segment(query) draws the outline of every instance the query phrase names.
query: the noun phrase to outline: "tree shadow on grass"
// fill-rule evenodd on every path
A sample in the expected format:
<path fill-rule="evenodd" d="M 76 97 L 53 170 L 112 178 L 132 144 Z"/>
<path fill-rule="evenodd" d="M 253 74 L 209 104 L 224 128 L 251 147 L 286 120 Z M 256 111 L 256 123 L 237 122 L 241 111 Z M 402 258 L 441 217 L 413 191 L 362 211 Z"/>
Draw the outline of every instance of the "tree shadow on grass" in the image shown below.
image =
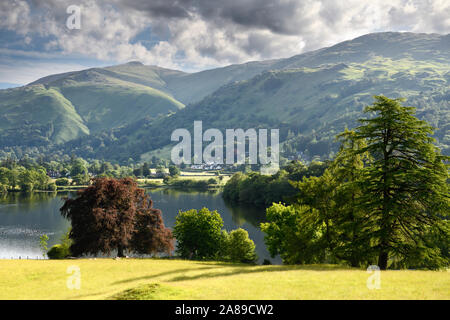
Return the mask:
<path fill-rule="evenodd" d="M 174 275 L 174 277 L 163 281 L 172 282 L 185 281 L 208 278 L 232 276 L 242 274 L 246 274 L 268 272 L 277 272 L 301 270 L 308 271 L 316 271 L 320 272 L 325 271 L 338 271 L 359 270 L 348 268 L 350 267 L 335 265 L 281 265 L 263 266 L 243 264 L 237 264 L 222 262 L 192 262 L 194 264 L 206 267 L 176 269 L 155 274 L 122 280 L 113 283 L 112 285 L 122 284 L 142 280 L 149 280 L 168 275 Z M 175 276 L 181 273 L 211 270 L 218 269 L 222 269 L 224 268 L 228 268 L 228 270 L 224 270 L 220 272 L 207 272 L 191 276 L 185 275 Z"/>
<path fill-rule="evenodd" d="M 231 268 L 225 271 L 219 272 L 211 272 L 199 274 L 191 276 L 186 275 L 178 276 L 166 281 L 170 282 L 189 281 L 194 280 L 203 279 L 232 276 L 248 274 L 257 273 L 273 272 L 298 271 L 302 270 L 305 271 L 317 271 L 321 272 L 326 271 L 345 271 L 350 269 L 345 267 L 331 266 L 326 265 L 292 266 L 247 266 L 243 265 L 235 266 L 227 265 Z"/>
<path fill-rule="evenodd" d="M 163 272 L 155 274 L 152 274 L 144 276 L 126 279 L 114 282 L 112 285 L 115 285 L 127 283 L 142 280 L 147 280 L 151 279 L 168 275 L 186 272 L 192 271 L 203 270 L 207 270 L 221 268 L 221 266 L 217 267 L 211 267 L 195 268 L 197 269 L 190 268 L 176 269 Z"/>

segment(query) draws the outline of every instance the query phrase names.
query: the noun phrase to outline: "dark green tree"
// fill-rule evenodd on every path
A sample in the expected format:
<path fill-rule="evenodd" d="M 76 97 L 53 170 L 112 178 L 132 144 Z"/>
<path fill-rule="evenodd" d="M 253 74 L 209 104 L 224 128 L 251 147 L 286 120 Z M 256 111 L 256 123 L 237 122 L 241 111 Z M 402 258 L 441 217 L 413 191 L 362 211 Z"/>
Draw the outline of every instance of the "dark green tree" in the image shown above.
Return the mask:
<path fill-rule="evenodd" d="M 145 162 L 142 167 L 142 174 L 145 178 L 146 177 L 150 176 L 150 168 L 147 162 Z"/>
<path fill-rule="evenodd" d="M 173 165 L 172 164 L 169 168 L 169 173 L 171 177 L 176 177 L 180 175 L 180 169 L 177 167 Z"/>
<path fill-rule="evenodd" d="M 79 175 L 86 175 L 88 174 L 88 170 L 86 166 L 86 162 L 83 160 L 79 158 L 72 160 L 71 170 L 70 171 L 70 175 L 73 177 Z"/>
<path fill-rule="evenodd" d="M 442 156 L 438 148 L 433 144 L 432 129 L 426 122 L 418 119 L 414 116 L 415 109 L 411 107 L 405 107 L 401 105 L 401 99 L 392 99 L 382 96 L 375 96 L 375 103 L 365 108 L 365 112 L 375 116 L 359 120 L 363 124 L 355 129 L 355 138 L 365 140 L 367 145 L 354 152 L 357 154 L 370 153 L 373 159 L 370 165 L 365 167 L 362 175 L 361 184 L 362 194 L 359 204 L 367 214 L 372 228 L 365 232 L 370 232 L 374 246 L 378 253 L 378 265 L 383 271 L 387 268 L 390 257 L 405 258 L 413 252 L 417 255 L 417 249 L 425 253 L 421 254 L 434 255 L 436 251 L 428 245 L 427 237 L 427 229 L 437 226 L 443 217 L 447 217 L 449 210 L 448 183 L 448 169 L 444 162 L 449 158 Z"/>
<path fill-rule="evenodd" d="M 333 253 L 338 259 L 346 261 L 353 267 L 358 267 L 369 261 L 373 255 L 373 251 L 370 246 L 370 237 L 362 231 L 367 227 L 365 211 L 361 209 L 358 203 L 362 195 L 360 184 L 364 167 L 370 164 L 370 155 L 367 153 L 359 153 L 360 149 L 366 147 L 365 140 L 355 138 L 356 133 L 347 129 L 337 137 L 341 144 L 340 149 L 328 170 L 333 178 L 335 187 L 332 191 L 334 203 L 333 214 L 332 220 L 336 230 L 335 246 L 333 249 Z"/>

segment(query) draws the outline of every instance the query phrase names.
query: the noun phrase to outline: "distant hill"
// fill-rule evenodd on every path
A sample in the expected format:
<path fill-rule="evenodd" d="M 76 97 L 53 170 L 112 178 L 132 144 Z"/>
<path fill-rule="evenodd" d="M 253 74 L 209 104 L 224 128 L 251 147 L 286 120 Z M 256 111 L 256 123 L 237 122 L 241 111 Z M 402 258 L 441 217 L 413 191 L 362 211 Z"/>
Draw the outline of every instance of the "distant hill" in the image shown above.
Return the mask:
<path fill-rule="evenodd" d="M 167 92 L 160 90 L 159 77 L 153 68 L 132 63 L 126 65 L 104 68 L 95 68 L 77 72 L 73 72 L 45 77 L 23 87 L 0 90 L 0 109 L 2 114 L 0 118 L 1 146 L 21 145 L 30 146 L 66 142 L 86 135 L 93 134 L 131 123 L 145 117 L 155 118 L 183 108 L 184 104 L 175 99 Z"/>
<path fill-rule="evenodd" d="M 301 151 L 311 158 L 316 155 L 326 157 L 336 150 L 334 136 L 344 128 L 355 126 L 364 106 L 371 103 L 373 94 L 383 94 L 390 97 L 405 97 L 407 104 L 417 107 L 419 117 L 427 120 L 437 128 L 436 137 L 441 148 L 448 153 L 450 142 L 448 130 L 450 126 L 450 35 L 399 33 L 388 32 L 367 35 L 326 48 L 284 59 L 247 63 L 193 73 L 188 73 L 151 66 L 145 66 L 138 62 L 103 68 L 96 68 L 46 77 L 20 88 L 0 90 L 0 130 L 1 134 L 0 147 L 57 145 L 54 149 L 87 157 L 115 160 L 146 159 L 156 152 L 167 150 L 170 144 L 170 133 L 177 128 L 191 128 L 194 120 L 203 120 L 204 128 L 280 128 L 284 154 L 291 157 Z"/>

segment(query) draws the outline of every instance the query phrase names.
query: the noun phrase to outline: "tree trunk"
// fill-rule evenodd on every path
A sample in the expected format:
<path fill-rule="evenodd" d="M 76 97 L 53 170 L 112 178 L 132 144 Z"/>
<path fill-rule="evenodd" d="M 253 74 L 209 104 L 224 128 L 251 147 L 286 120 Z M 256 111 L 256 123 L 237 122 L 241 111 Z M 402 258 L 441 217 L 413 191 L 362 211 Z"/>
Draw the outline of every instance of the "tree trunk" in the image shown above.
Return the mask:
<path fill-rule="evenodd" d="M 124 250 L 122 246 L 118 246 L 118 247 L 117 251 L 118 249 L 117 256 L 120 257 L 124 257 Z"/>
<path fill-rule="evenodd" d="M 352 255 L 352 257 L 350 259 L 351 267 L 355 267 L 353 268 L 359 267 L 359 263 L 357 258 Z"/>
<path fill-rule="evenodd" d="M 380 269 L 381 270 L 385 270 L 387 269 L 388 259 L 388 253 L 382 249 L 379 254 L 378 262 L 378 266 Z"/>

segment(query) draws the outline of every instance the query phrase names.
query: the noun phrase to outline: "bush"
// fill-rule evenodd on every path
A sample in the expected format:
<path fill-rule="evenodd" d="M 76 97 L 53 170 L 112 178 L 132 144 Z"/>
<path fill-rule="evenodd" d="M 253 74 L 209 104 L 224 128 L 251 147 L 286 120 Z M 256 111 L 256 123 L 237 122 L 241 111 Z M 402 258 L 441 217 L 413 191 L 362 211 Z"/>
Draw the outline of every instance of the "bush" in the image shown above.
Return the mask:
<path fill-rule="evenodd" d="M 264 259 L 262 265 L 271 265 L 272 264 L 270 260 L 268 259 Z"/>
<path fill-rule="evenodd" d="M 58 186 L 69 186 L 70 182 L 68 178 L 63 178 L 65 177 L 56 179 L 55 184 Z"/>
<path fill-rule="evenodd" d="M 0 183 L 0 194 L 8 192 L 7 191 L 7 187 L 4 185 Z"/>
<path fill-rule="evenodd" d="M 231 262 L 254 263 L 257 258 L 255 251 L 255 246 L 254 242 L 250 239 L 246 230 L 240 228 L 230 232 L 228 239 L 228 256 Z"/>
<path fill-rule="evenodd" d="M 170 176 L 175 177 L 179 175 L 180 173 L 180 169 L 178 167 L 174 166 L 170 166 L 169 168 L 169 172 Z"/>
<path fill-rule="evenodd" d="M 175 181 L 178 181 L 173 178 L 174 177 L 169 176 L 165 176 L 163 179 L 163 183 L 167 185 L 173 185 L 171 184 Z"/>
<path fill-rule="evenodd" d="M 204 208 L 198 211 L 194 209 L 183 212 L 181 210 L 177 217 L 173 233 L 177 241 L 177 251 L 182 258 L 197 259 L 213 259 L 218 257 L 221 245 L 223 220 L 217 211 L 211 211 L 206 208 Z"/>
<path fill-rule="evenodd" d="M 33 191 L 34 189 L 34 185 L 31 183 L 23 183 L 20 187 L 21 191 L 24 192 L 29 193 Z"/>
<path fill-rule="evenodd" d="M 69 236 L 71 228 L 70 227 L 68 231 L 67 232 L 63 234 L 61 238 L 60 237 L 61 244 L 57 244 L 52 247 L 47 253 L 47 256 L 51 259 L 63 259 L 68 257 L 71 256 L 70 245 L 71 247 L 72 242 Z"/>
<path fill-rule="evenodd" d="M 47 190 L 50 191 L 56 191 L 57 189 L 57 185 L 54 183 L 49 183 L 47 186 Z"/>
<path fill-rule="evenodd" d="M 90 182 L 90 177 L 87 175 L 83 175 L 79 174 L 81 175 L 77 175 L 72 178 L 72 185 L 88 185 Z"/>
<path fill-rule="evenodd" d="M 48 255 L 49 259 L 62 259 L 66 258 L 70 256 L 70 252 L 69 247 L 66 246 L 61 244 L 55 244 L 47 253 L 47 257 Z"/>

